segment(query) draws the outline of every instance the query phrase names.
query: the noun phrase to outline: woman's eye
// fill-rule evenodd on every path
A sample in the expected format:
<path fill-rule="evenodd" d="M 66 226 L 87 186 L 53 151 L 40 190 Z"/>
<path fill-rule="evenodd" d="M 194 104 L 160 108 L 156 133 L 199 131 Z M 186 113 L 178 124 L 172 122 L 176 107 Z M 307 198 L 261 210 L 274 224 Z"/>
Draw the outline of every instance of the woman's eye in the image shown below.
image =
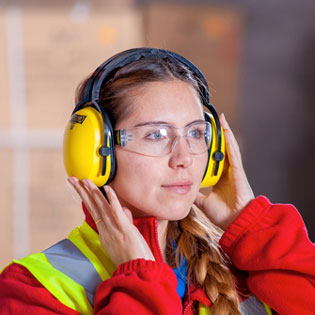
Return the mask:
<path fill-rule="evenodd" d="M 167 131 L 164 129 L 160 129 L 156 130 L 147 134 L 145 138 L 151 140 L 158 140 L 165 139 L 167 135 Z"/>
<path fill-rule="evenodd" d="M 203 131 L 199 129 L 192 129 L 194 130 L 190 130 L 188 134 L 189 137 L 198 139 L 202 137 L 203 135 L 204 137 L 204 131 Z"/>

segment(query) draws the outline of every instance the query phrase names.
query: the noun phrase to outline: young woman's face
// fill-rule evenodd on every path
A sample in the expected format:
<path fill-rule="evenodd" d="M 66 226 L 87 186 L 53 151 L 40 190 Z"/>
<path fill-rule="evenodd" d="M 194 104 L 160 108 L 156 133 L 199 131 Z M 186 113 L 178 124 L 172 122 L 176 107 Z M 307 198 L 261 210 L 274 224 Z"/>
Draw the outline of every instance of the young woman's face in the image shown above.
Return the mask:
<path fill-rule="evenodd" d="M 197 155 L 189 153 L 189 148 L 185 138 L 181 137 L 171 153 L 164 156 L 153 157 L 131 152 L 122 147 L 116 146 L 117 171 L 114 179 L 110 185 L 115 191 L 122 205 L 130 209 L 135 217 L 142 216 L 154 216 L 160 220 L 178 220 L 187 216 L 198 192 L 207 162 L 207 151 Z M 115 129 L 127 129 L 150 122 L 161 122 L 181 128 L 186 126 L 195 121 L 204 120 L 204 116 L 201 103 L 197 92 L 188 84 L 179 80 L 164 82 L 151 82 L 144 85 L 132 99 L 132 105 L 134 110 L 131 115 L 117 125 Z"/>

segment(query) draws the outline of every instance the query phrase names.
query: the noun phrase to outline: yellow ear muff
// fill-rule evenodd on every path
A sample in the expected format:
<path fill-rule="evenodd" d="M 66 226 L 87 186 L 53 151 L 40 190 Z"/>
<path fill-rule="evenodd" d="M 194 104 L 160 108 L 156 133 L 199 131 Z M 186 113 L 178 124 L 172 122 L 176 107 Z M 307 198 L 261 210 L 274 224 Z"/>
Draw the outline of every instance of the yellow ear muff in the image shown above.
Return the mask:
<path fill-rule="evenodd" d="M 105 185 L 109 177 L 111 165 L 110 155 L 106 156 L 106 168 L 105 175 L 102 175 L 102 168 L 103 158 L 99 152 L 100 148 L 103 146 L 104 132 L 104 127 L 101 114 L 95 109 L 91 107 L 86 107 L 73 114 L 64 132 L 63 149 L 64 164 L 68 176 L 74 176 L 81 180 L 87 178 L 91 180 L 99 187 Z M 109 142 L 106 147 L 110 147 Z"/>
<path fill-rule="evenodd" d="M 221 176 L 223 170 L 224 164 L 224 157 L 219 163 L 219 165 L 218 170 L 216 176 L 215 173 L 217 162 L 214 157 L 214 154 L 217 152 L 218 148 L 218 139 L 217 126 L 214 119 L 212 115 L 207 115 L 210 119 L 212 128 L 212 139 L 209 156 L 208 159 L 208 163 L 206 171 L 203 179 L 201 183 L 201 188 L 206 187 L 213 186 L 217 183 Z M 221 130 L 221 151 L 224 155 L 225 158 L 225 141 L 223 131 L 223 130 L 220 126 Z"/>

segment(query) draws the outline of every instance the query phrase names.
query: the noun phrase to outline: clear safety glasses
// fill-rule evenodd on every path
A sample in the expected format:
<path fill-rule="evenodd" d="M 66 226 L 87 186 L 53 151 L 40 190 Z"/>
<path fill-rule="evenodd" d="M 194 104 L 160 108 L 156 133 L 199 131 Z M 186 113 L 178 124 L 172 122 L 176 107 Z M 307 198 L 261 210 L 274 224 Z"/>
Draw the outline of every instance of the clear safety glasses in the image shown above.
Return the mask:
<path fill-rule="evenodd" d="M 181 137 L 185 138 L 188 145 L 189 151 L 192 154 L 200 154 L 205 152 L 209 149 L 212 138 L 212 130 L 210 122 L 194 122 L 182 128 L 178 128 L 174 126 L 166 124 L 150 124 L 139 126 L 129 129 L 123 129 L 114 131 L 115 143 L 129 151 L 149 156 L 163 156 L 172 152 Z"/>

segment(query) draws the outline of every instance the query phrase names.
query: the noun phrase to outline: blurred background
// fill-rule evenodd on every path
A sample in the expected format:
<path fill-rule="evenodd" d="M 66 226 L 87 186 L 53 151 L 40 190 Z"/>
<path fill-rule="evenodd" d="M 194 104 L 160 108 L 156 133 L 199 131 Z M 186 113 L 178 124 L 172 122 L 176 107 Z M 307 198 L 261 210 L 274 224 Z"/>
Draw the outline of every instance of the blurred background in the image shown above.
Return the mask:
<path fill-rule="evenodd" d="M 227 116 L 241 146 L 245 168 L 251 184 L 256 195 L 263 194 L 269 197 L 272 202 L 293 203 L 299 210 L 307 226 L 310 237 L 314 242 L 315 170 L 315 2 L 310 0 L 220 1 L 202 0 L 178 1 L 120 0 L 0 1 L 0 201 L 1 205 L 0 238 L 1 242 L 0 267 L 6 265 L 13 258 L 20 258 L 32 252 L 40 251 L 67 236 L 70 231 L 84 219 L 79 200 L 67 183 L 62 158 L 62 142 L 63 132 L 74 105 L 74 93 L 77 85 L 104 60 L 122 50 L 139 46 L 152 46 L 176 51 L 189 59 L 201 69 L 207 78 L 211 89 L 212 102 L 218 110 Z"/>

